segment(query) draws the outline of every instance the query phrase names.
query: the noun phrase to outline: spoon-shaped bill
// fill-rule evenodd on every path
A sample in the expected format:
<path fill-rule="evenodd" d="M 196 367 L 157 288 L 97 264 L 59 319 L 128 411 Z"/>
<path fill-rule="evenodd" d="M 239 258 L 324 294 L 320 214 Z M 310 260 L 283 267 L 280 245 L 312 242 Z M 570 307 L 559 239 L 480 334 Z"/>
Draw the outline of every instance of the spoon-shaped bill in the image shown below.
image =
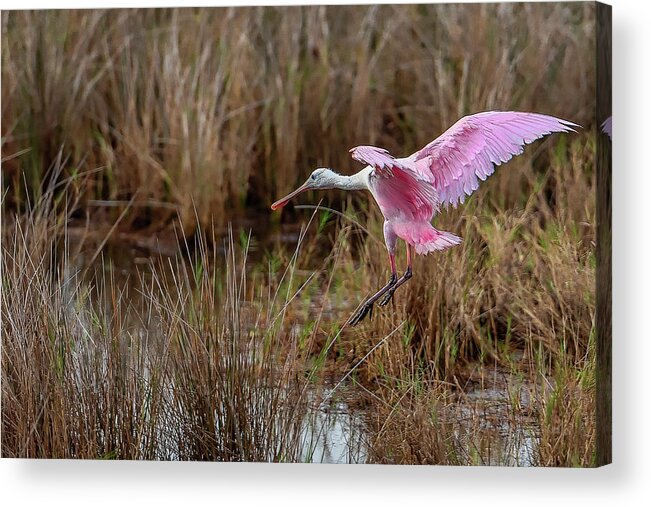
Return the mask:
<path fill-rule="evenodd" d="M 273 203 L 271 206 L 271 210 L 276 210 L 285 206 L 292 198 L 301 193 L 309 189 L 308 181 L 289 194 Z"/>

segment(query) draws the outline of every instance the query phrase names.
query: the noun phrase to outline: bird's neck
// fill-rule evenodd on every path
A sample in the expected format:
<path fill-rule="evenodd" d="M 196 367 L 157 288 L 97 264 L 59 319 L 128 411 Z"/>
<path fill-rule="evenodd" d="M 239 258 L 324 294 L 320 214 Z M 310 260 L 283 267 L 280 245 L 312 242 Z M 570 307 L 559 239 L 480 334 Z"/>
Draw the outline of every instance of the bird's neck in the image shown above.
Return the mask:
<path fill-rule="evenodd" d="M 341 175 L 337 175 L 339 176 L 335 184 L 335 188 L 346 190 L 364 190 L 368 189 L 368 177 L 373 168 L 368 167 L 351 176 Z"/>

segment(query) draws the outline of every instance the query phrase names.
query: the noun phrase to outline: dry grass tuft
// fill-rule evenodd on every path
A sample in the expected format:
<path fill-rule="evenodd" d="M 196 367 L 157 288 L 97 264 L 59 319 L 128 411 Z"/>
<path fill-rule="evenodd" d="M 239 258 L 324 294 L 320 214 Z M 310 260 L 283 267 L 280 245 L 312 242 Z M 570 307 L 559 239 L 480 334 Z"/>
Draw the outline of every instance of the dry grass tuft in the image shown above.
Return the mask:
<path fill-rule="evenodd" d="M 283 285 L 285 294 L 249 282 L 246 267 L 246 251 L 235 246 L 232 236 L 226 243 L 225 260 L 210 253 L 201 239 L 195 260 L 189 264 L 181 256 L 131 275 L 137 280 L 121 280 L 111 263 L 102 263 L 98 274 L 81 270 L 62 255 L 54 240 L 62 234 L 51 214 L 35 213 L 4 228 L 2 254 L 3 276 L 2 321 L 2 455 L 6 457 L 56 458 L 163 459 L 237 461 L 300 461 L 309 457 L 311 437 L 302 430 L 317 413 L 310 411 L 311 399 L 320 388 L 316 369 L 307 367 L 296 335 L 286 336 L 286 300 L 296 296 L 298 288 L 291 282 Z M 52 209 L 51 203 L 38 203 L 44 209 Z M 284 276 L 293 277 L 293 269 L 288 269 Z"/>

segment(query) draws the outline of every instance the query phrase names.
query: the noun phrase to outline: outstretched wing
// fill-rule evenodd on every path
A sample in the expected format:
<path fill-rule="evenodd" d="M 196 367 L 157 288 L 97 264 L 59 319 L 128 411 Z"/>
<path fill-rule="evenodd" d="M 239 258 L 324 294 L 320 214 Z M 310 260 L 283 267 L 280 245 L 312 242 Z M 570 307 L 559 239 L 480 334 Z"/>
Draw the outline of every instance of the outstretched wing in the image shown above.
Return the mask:
<path fill-rule="evenodd" d="M 373 167 L 369 180 L 374 195 L 385 217 L 389 219 L 394 218 L 426 220 L 430 220 L 440 204 L 437 194 L 429 178 L 425 178 L 417 171 L 414 163 L 407 159 L 397 159 L 390 155 L 387 150 L 372 146 L 359 146 L 350 150 L 353 158 L 358 161 Z"/>
<path fill-rule="evenodd" d="M 422 177 L 430 179 L 442 202 L 451 204 L 455 206 L 478 188 L 479 180 L 484 180 L 493 173 L 495 167 L 510 160 L 515 155 L 522 154 L 525 145 L 553 132 L 571 132 L 576 124 L 550 116 L 533 113 L 490 111 L 467 116 L 459 120 L 439 137 L 406 159 L 400 160 L 412 162 L 414 168 Z"/>

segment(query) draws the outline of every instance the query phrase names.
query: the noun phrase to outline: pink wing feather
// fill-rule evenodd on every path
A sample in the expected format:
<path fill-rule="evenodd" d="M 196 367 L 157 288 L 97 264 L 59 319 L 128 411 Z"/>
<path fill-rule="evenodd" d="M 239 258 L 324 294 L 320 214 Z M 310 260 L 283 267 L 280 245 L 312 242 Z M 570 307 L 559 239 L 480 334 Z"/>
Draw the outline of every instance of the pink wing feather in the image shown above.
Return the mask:
<path fill-rule="evenodd" d="M 374 167 L 378 176 L 391 176 L 393 167 L 412 173 L 414 177 L 419 176 L 415 173 L 413 163 L 407 159 L 400 160 L 395 158 L 385 149 L 373 146 L 358 146 L 351 149 L 352 158 L 360 162 Z"/>
<path fill-rule="evenodd" d="M 379 205 L 386 218 L 394 218 L 398 216 L 403 219 L 430 220 L 440 204 L 438 197 L 430 181 L 422 176 L 416 169 L 415 163 L 407 159 L 396 159 L 385 149 L 372 146 L 359 146 L 350 150 L 353 158 L 374 168 L 370 178 L 370 182 Z"/>
<path fill-rule="evenodd" d="M 576 124 L 550 116 L 533 113 L 490 111 L 467 116 L 458 121 L 439 137 L 406 159 L 398 159 L 403 163 L 410 165 L 424 178 L 429 179 L 438 193 L 441 202 L 449 203 L 455 206 L 478 188 L 479 180 L 484 180 L 493 173 L 496 166 L 508 161 L 514 156 L 522 153 L 525 145 L 553 132 L 571 132 Z"/>

